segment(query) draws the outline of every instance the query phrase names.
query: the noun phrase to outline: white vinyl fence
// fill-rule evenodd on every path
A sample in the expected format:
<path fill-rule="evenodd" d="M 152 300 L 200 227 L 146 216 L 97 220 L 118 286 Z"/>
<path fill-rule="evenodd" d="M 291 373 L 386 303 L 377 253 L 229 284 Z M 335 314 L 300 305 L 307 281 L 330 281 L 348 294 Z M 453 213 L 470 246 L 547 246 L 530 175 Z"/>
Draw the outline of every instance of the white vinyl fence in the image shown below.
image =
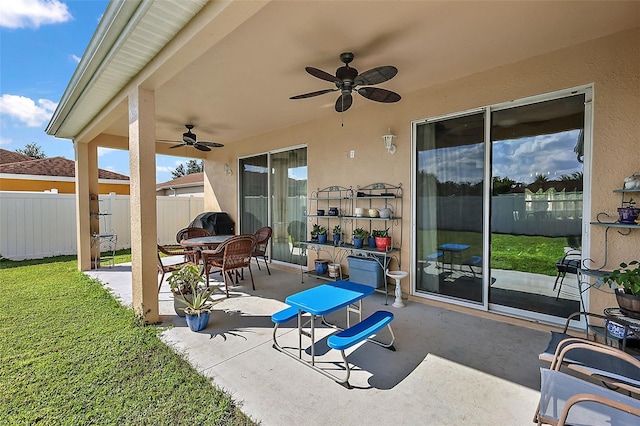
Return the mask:
<path fill-rule="evenodd" d="M 13 260 L 34 259 L 62 255 L 72 255 L 77 253 L 75 194 L 66 194 L 0 191 L 0 256 Z M 204 211 L 204 199 L 200 196 L 179 197 L 157 196 L 157 231 L 159 244 L 174 244 L 177 231 L 185 227 L 200 213 Z M 100 233 L 111 232 L 117 234 L 117 249 L 131 248 L 131 229 L 129 195 L 99 195 L 100 225 Z"/>

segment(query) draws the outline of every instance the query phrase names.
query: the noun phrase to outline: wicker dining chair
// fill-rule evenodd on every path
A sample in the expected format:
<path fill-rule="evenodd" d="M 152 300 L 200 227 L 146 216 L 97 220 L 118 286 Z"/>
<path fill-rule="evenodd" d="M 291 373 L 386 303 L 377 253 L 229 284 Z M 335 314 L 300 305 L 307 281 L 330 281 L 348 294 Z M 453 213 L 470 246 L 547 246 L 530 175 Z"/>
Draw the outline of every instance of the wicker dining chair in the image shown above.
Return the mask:
<path fill-rule="evenodd" d="M 158 286 L 158 292 L 160 292 L 160 289 L 164 280 L 165 274 L 169 272 L 173 272 L 179 269 L 183 266 L 192 262 L 186 259 L 193 256 L 193 252 L 187 251 L 180 249 L 174 250 L 170 248 L 157 245 L 157 263 L 158 275 L 161 275 Z M 183 255 L 185 256 L 185 261 L 169 264 L 162 261 L 161 253 L 167 256 Z"/>
<path fill-rule="evenodd" d="M 206 276 L 207 286 L 209 286 L 209 275 L 213 267 L 220 268 L 225 284 L 227 298 L 229 295 L 229 286 L 233 284 L 233 279 L 231 274 L 235 272 L 236 284 L 238 275 L 242 272 L 245 267 L 249 269 L 253 290 L 255 290 L 255 286 L 250 265 L 255 241 L 254 236 L 249 234 L 242 234 L 230 238 L 213 250 L 202 250 L 201 255 L 203 263 L 203 272 Z M 227 279 L 231 280 L 227 285 Z"/>
<path fill-rule="evenodd" d="M 176 237 L 177 244 L 181 244 L 182 240 L 193 238 L 202 237 L 207 237 L 212 235 L 210 232 L 203 228 L 192 227 L 188 227 L 182 229 L 177 232 Z M 198 263 L 199 259 L 199 255 L 197 250 L 185 250 L 189 252 L 185 254 L 185 260 L 193 262 Z"/>
<path fill-rule="evenodd" d="M 257 230 L 254 234 L 255 241 L 255 245 L 253 251 L 253 256 L 256 260 L 259 270 L 261 270 L 259 262 L 258 257 L 262 257 L 264 261 L 269 275 L 271 274 L 269 269 L 268 262 L 266 255 L 269 241 L 272 235 L 272 227 L 266 226 Z"/>

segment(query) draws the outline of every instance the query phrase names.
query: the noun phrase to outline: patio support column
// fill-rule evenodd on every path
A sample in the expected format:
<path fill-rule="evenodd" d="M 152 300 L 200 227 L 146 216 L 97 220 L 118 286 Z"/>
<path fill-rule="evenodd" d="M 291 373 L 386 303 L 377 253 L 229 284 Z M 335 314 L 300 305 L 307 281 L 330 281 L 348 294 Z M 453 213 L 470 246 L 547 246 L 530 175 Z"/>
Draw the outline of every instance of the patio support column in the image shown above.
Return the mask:
<path fill-rule="evenodd" d="M 155 140 L 155 95 L 153 91 L 137 87 L 129 93 L 129 130 L 131 227 L 132 255 L 132 295 L 133 307 L 137 314 L 142 316 L 147 324 L 159 321 L 159 314 L 157 280 L 157 237 Z"/>
<path fill-rule="evenodd" d="M 91 237 L 90 193 L 94 186 L 97 191 L 97 156 L 96 149 L 88 144 L 74 141 L 75 163 L 75 183 L 76 213 L 77 255 L 78 269 L 82 271 L 91 269 Z M 95 181 L 93 186 L 91 181 Z"/>

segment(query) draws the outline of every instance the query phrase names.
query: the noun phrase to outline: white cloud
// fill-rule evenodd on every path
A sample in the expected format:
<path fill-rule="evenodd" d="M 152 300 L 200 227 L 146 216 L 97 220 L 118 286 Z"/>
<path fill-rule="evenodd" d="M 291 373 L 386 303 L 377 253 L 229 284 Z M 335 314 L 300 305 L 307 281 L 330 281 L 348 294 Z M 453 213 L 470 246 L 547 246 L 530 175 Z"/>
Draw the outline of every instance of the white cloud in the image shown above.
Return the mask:
<path fill-rule="evenodd" d="M 97 153 L 98 157 L 102 157 L 102 156 L 110 154 L 110 153 L 116 151 L 120 151 L 116 149 L 102 147 L 98 147 Z"/>
<path fill-rule="evenodd" d="M 81 57 L 76 56 L 78 55 L 71 54 L 70 57 L 75 63 L 79 63 L 81 59 Z"/>
<path fill-rule="evenodd" d="M 12 142 L 12 140 L 8 138 L 0 137 L 0 146 L 5 145 L 10 145 Z"/>
<path fill-rule="evenodd" d="M 2 2 L 2 13 L 0 13 L 0 26 L 13 29 L 30 27 L 37 28 L 42 25 L 67 22 L 73 18 L 66 5 L 58 0 L 11 0 Z"/>
<path fill-rule="evenodd" d="M 14 119 L 21 121 L 29 127 L 39 127 L 46 123 L 51 117 L 57 105 L 55 102 L 47 99 L 39 99 L 37 103 L 33 100 L 23 96 L 7 94 L 3 94 L 0 98 L 0 114 L 9 116 Z"/>
<path fill-rule="evenodd" d="M 171 172 L 175 170 L 175 167 L 165 166 L 157 166 L 156 169 L 157 173 L 162 173 Z"/>

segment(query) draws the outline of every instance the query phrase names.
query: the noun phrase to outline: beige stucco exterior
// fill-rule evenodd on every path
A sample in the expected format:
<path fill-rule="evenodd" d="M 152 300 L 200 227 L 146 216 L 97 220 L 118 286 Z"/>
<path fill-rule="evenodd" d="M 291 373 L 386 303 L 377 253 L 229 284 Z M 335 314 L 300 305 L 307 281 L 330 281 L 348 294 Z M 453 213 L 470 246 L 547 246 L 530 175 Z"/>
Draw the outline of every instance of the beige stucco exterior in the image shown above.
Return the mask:
<path fill-rule="evenodd" d="M 228 176 L 223 171 L 223 163 L 237 164 L 237 158 L 303 144 L 308 145 L 308 191 L 333 185 L 349 186 L 366 185 L 374 182 L 401 183 L 404 190 L 403 206 L 404 216 L 401 257 L 401 265 L 411 265 L 411 208 L 411 120 L 434 117 L 589 84 L 594 84 L 593 141 L 591 183 L 591 221 L 601 211 L 615 212 L 621 197 L 611 191 L 621 188 L 624 178 L 640 169 L 640 29 L 635 29 L 459 79 L 405 95 L 400 103 L 393 106 L 374 104 L 347 113 L 313 121 L 279 131 L 244 140 L 226 150 L 223 158 L 211 154 L 206 161 L 207 190 L 205 197 L 206 209 L 237 212 L 237 176 Z M 621 261 L 640 257 L 640 232 L 636 231 L 625 237 L 613 232 L 609 240 L 608 267 L 613 268 Z M 591 257 L 599 266 L 604 258 L 604 227 L 587 227 Z M 594 290 L 591 295 L 591 310 L 596 312 L 615 303 L 611 296 Z M 381 139 L 389 127 L 395 135 L 396 155 L 388 154 Z M 404 294 L 410 294 L 410 280 L 403 280 L 402 285 Z M 349 158 L 349 150 L 355 150 L 355 158 Z"/>

